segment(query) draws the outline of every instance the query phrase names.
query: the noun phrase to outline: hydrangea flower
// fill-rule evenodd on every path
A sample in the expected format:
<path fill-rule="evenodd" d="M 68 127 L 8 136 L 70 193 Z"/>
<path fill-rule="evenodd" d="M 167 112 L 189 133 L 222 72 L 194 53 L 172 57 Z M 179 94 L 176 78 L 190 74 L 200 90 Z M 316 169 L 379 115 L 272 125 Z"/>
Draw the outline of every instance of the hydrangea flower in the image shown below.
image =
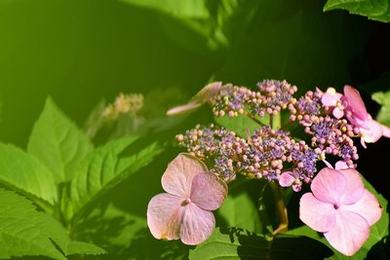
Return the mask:
<path fill-rule="evenodd" d="M 359 174 L 355 169 L 349 169 L 337 170 L 329 168 L 323 168 L 313 180 L 311 186 L 312 193 L 305 193 L 300 200 L 300 219 L 308 226 L 316 231 L 323 233 L 325 237 L 334 248 L 346 255 L 350 256 L 357 252 L 368 238 L 370 226 L 377 222 L 381 216 L 382 210 L 377 200 L 374 195 L 365 189 Z"/>
<path fill-rule="evenodd" d="M 148 226 L 153 236 L 158 239 L 174 240 L 179 238 L 184 244 L 191 245 L 199 244 L 207 239 L 213 232 L 215 225 L 215 218 L 212 212 L 220 207 L 227 194 L 227 185 L 216 176 L 208 171 L 207 167 L 194 157 L 187 154 L 179 154 L 168 166 L 162 177 L 162 186 L 166 193 L 162 193 L 157 195 L 152 198 L 148 205 L 147 214 L 147 220 Z"/>
<path fill-rule="evenodd" d="M 321 101 L 324 106 L 328 107 L 332 107 L 332 113 L 335 118 L 339 119 L 343 117 L 344 115 L 344 111 L 341 100 L 343 95 L 342 94 L 337 92 L 334 88 L 331 87 L 327 89 L 327 90 L 322 96 Z"/>
<path fill-rule="evenodd" d="M 371 115 L 367 111 L 365 105 L 361 97 L 359 92 L 354 88 L 348 85 L 344 87 L 344 97 L 347 104 L 347 111 L 346 116 L 349 121 L 355 126 L 361 135 L 361 140 L 362 146 L 366 148 L 366 143 L 374 143 L 383 136 L 390 138 L 390 128 L 383 125 L 374 120 Z"/>

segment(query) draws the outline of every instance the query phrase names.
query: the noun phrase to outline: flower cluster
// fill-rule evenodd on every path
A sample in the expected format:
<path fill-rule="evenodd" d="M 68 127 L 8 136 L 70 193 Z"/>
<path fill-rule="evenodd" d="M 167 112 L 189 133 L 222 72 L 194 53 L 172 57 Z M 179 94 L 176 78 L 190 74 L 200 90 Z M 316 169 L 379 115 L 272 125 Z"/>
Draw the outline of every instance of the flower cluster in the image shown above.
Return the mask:
<path fill-rule="evenodd" d="M 320 156 L 303 141 L 297 141 L 292 138 L 289 133 L 281 130 L 274 130 L 267 126 L 262 127 L 258 129 L 250 136 L 246 139 L 239 137 L 232 131 L 212 125 L 209 127 L 200 127 L 199 124 L 196 128 L 189 130 L 183 135 L 178 135 L 177 139 L 180 144 L 186 148 L 189 153 L 201 159 L 210 165 L 210 170 L 222 178 L 226 181 L 232 181 L 238 173 L 251 177 L 258 178 L 264 178 L 270 181 L 278 181 L 283 172 L 288 171 L 293 178 L 291 184 L 294 190 L 299 191 L 303 182 L 308 184 L 316 171 L 316 164 Z"/>
<path fill-rule="evenodd" d="M 290 117 L 291 121 L 298 121 L 305 129 L 305 133 L 311 136 L 311 146 L 317 150 L 327 154 L 337 156 L 343 159 L 349 167 L 354 167 L 353 161 L 358 159 L 357 149 L 354 145 L 352 138 L 356 136 L 358 133 L 354 131 L 354 127 L 339 115 L 343 114 L 344 107 L 340 101 L 334 102 L 335 103 L 329 102 L 329 90 L 326 94 L 318 89 L 315 92 L 309 91 L 295 102 L 293 102 L 289 105 Z"/>
<path fill-rule="evenodd" d="M 126 95 L 122 93 L 120 93 L 118 97 L 117 96 L 113 104 L 110 104 L 106 106 L 102 113 L 103 118 L 108 118 L 106 119 L 114 120 L 118 118 L 121 114 L 130 114 L 134 115 L 135 114 L 141 110 L 144 104 L 144 96 L 141 94 L 130 94 Z"/>
<path fill-rule="evenodd" d="M 312 191 L 303 195 L 300 201 L 300 219 L 311 228 L 322 233 L 332 246 L 345 255 L 352 255 L 360 249 L 369 236 L 370 227 L 380 219 L 382 210 L 376 198 L 364 186 L 359 173 L 355 170 L 358 154 L 352 138 L 359 137 L 364 148 L 367 143 L 376 142 L 381 136 L 390 137 L 390 129 L 375 121 L 368 113 L 358 91 L 349 86 L 345 86 L 343 95 L 331 87 L 324 92 L 319 89 L 309 91 L 297 100 L 294 96 L 298 88 L 284 81 L 266 80 L 258 84 L 258 90 L 254 91 L 242 86 L 224 85 L 220 82 L 211 83 L 204 88 L 187 104 L 176 107 L 168 111 L 169 116 L 193 110 L 207 102 L 211 105 L 215 116 L 233 116 L 244 115 L 259 123 L 258 128 L 252 132 L 248 131 L 246 137 L 238 136 L 234 131 L 212 124 L 208 127 L 198 126 L 176 136 L 177 142 L 187 150 L 189 154 L 182 154 L 172 161 L 162 179 L 162 184 L 166 193 L 156 195 L 148 205 L 148 225 L 154 237 L 161 239 L 181 239 L 183 243 L 192 245 L 201 243 L 209 237 L 215 225 L 215 221 L 212 211 L 220 207 L 227 194 L 226 184 L 235 179 L 237 174 L 278 183 L 282 187 L 291 187 L 295 191 L 300 191 L 303 184 L 311 183 L 310 187 Z M 283 109 L 289 113 L 289 122 L 299 124 L 308 138 L 298 139 L 285 130 L 275 129 L 280 124 L 273 125 L 275 117 L 279 116 Z M 280 223 L 273 235 L 287 228 L 288 220 L 285 207 L 279 191 L 275 188 L 276 205 Z M 326 160 L 326 156 L 339 157 L 334 167 Z M 328 166 L 317 172 L 318 160 L 322 161 Z M 267 115 L 270 120 L 270 125 L 264 125 L 260 119 Z"/>
<path fill-rule="evenodd" d="M 294 100 L 292 95 L 297 91 L 297 87 L 290 84 L 285 81 L 266 80 L 257 84 L 258 88 L 258 91 L 253 91 L 245 87 L 234 86 L 231 84 L 227 84 L 221 87 L 219 93 L 209 98 L 208 102 L 212 105 L 214 114 L 217 116 L 222 116 L 227 115 L 231 117 L 241 114 L 250 114 L 254 116 L 262 117 L 266 114 L 274 115 L 280 112 L 281 110 L 286 108 L 290 102 Z"/>

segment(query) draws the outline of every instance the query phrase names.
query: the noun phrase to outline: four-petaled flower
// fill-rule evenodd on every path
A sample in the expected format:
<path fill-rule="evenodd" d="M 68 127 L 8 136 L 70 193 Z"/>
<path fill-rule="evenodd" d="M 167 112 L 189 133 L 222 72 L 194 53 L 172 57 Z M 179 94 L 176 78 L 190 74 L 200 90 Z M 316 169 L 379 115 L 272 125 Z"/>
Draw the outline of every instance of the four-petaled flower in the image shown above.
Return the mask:
<path fill-rule="evenodd" d="M 346 116 L 349 121 L 358 129 L 361 135 L 361 140 L 362 146 L 366 148 L 365 143 L 375 143 L 380 137 L 384 136 L 390 138 L 390 128 L 387 127 L 375 121 L 367 111 L 359 92 L 354 88 L 350 86 L 344 86 L 344 98 L 348 105 L 346 109 L 347 111 Z"/>
<path fill-rule="evenodd" d="M 213 232 L 215 225 L 215 219 L 212 211 L 218 209 L 226 197 L 227 193 L 227 185 L 215 175 L 209 172 L 206 166 L 197 159 L 187 154 L 179 154 L 168 166 L 162 178 L 162 183 L 163 189 L 168 193 L 162 193 L 153 197 L 149 203 L 147 211 L 147 220 L 148 226 L 153 236 L 158 239 L 174 240 L 180 238 L 184 244 L 195 245 L 205 241 Z"/>
<path fill-rule="evenodd" d="M 382 210 L 377 200 L 372 193 L 365 189 L 359 173 L 353 169 L 336 170 L 329 168 L 323 168 L 313 180 L 311 186 L 312 193 L 305 193 L 300 200 L 300 219 L 308 226 L 316 231 L 323 233 L 325 237 L 333 247 L 342 253 L 349 256 L 357 252 L 368 238 L 370 226 L 377 222 L 381 216 Z"/>

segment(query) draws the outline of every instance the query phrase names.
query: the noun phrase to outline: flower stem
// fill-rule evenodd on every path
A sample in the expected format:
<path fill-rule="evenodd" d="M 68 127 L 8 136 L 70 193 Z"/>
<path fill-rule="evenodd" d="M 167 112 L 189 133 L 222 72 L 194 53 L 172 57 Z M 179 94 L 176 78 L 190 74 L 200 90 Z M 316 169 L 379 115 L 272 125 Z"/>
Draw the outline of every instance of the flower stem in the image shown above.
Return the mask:
<path fill-rule="evenodd" d="M 279 220 L 279 226 L 272 232 L 273 236 L 278 235 L 276 234 L 280 233 L 284 232 L 288 230 L 288 214 L 287 209 L 282 196 L 282 191 L 280 187 L 275 183 L 270 183 L 271 188 L 273 189 L 275 202 L 277 213 Z"/>
<path fill-rule="evenodd" d="M 277 235 L 279 233 L 284 232 L 288 230 L 288 214 L 286 206 L 283 199 L 282 193 L 282 189 L 275 182 L 271 182 L 270 185 L 273 191 L 274 195 L 276 209 L 279 220 L 279 226 L 272 232 L 273 236 Z M 280 129 L 281 125 L 281 117 L 280 113 L 276 115 L 270 115 L 270 127 L 275 130 Z"/>

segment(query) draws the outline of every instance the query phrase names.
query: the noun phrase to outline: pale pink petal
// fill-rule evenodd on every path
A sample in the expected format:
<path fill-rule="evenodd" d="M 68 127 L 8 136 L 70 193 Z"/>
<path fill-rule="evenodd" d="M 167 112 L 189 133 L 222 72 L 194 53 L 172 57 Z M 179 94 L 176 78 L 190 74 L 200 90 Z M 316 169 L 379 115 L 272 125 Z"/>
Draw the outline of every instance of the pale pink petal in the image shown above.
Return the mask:
<path fill-rule="evenodd" d="M 162 177 L 162 186 L 165 191 L 171 194 L 176 195 L 185 199 L 189 197 L 191 192 L 191 187 L 193 179 L 197 174 L 207 172 L 206 166 L 193 156 L 186 154 L 181 153 L 174 160 L 170 162 L 165 172 Z"/>
<path fill-rule="evenodd" d="M 342 118 L 344 115 L 344 111 L 338 107 L 335 107 L 332 112 L 333 116 L 338 119 Z"/>
<path fill-rule="evenodd" d="M 226 183 L 221 180 L 215 175 L 211 173 L 205 172 L 207 173 L 200 173 L 193 178 L 190 200 L 194 203 L 199 207 L 205 210 L 216 210 L 221 206 L 227 195 L 227 187 Z"/>
<path fill-rule="evenodd" d="M 338 170 L 349 169 L 349 167 L 345 161 L 339 160 L 341 161 L 337 161 L 335 165 L 335 169 Z"/>
<path fill-rule="evenodd" d="M 323 95 L 321 99 L 322 104 L 325 106 L 336 106 L 337 102 L 341 99 L 342 95 L 342 94 L 335 92 L 337 91 L 333 88 L 328 88 L 326 92 Z"/>
<path fill-rule="evenodd" d="M 354 116 L 359 118 L 363 120 L 367 119 L 369 115 L 367 111 L 364 103 L 361 97 L 359 91 L 354 88 L 348 85 L 344 87 L 344 96 Z"/>
<path fill-rule="evenodd" d="M 361 199 L 356 202 L 356 203 L 349 205 L 343 205 L 342 208 L 358 214 L 367 220 L 370 226 L 371 225 L 375 224 L 380 218 L 382 213 L 382 208 L 381 208 L 379 203 L 375 196 L 371 193 L 369 191 L 365 190 Z"/>
<path fill-rule="evenodd" d="M 350 168 L 351 169 L 347 169 L 339 170 L 339 172 L 345 177 L 346 181 L 346 184 L 343 195 L 340 198 L 340 203 L 343 204 L 351 204 L 357 202 L 362 197 L 365 190 L 364 185 L 360 176 L 359 172 L 354 169 Z"/>
<path fill-rule="evenodd" d="M 383 136 L 384 136 L 388 138 L 390 138 L 390 128 L 386 126 L 382 125 L 380 126 L 382 126 Z"/>
<path fill-rule="evenodd" d="M 359 129 L 363 140 L 367 143 L 374 143 L 380 139 L 383 134 L 383 129 L 381 125 L 379 123 L 372 119 L 368 119 L 361 124 Z"/>
<path fill-rule="evenodd" d="M 349 211 L 343 210 L 342 211 L 340 207 L 336 214 L 336 223 L 332 229 L 324 234 L 325 237 L 332 246 L 340 252 L 345 255 L 350 256 L 356 253 L 362 246 L 369 236 L 369 224 L 364 218 L 357 214 Z"/>
<path fill-rule="evenodd" d="M 281 174 L 278 181 L 279 181 L 279 185 L 283 187 L 289 187 L 294 183 L 295 179 L 295 177 L 291 175 L 291 172 L 285 172 Z"/>
<path fill-rule="evenodd" d="M 204 87 L 194 96 L 193 100 L 198 100 L 204 103 L 208 101 L 215 96 L 218 95 L 223 86 L 222 83 L 223 82 L 213 82 L 211 83 L 210 83 Z"/>
<path fill-rule="evenodd" d="M 314 197 L 312 193 L 306 193 L 301 197 L 300 201 L 299 216 L 302 222 L 303 222 L 311 228 L 316 231 L 321 232 L 326 232 L 332 229 L 335 224 L 336 219 L 335 212 L 336 210 L 333 205 L 329 203 L 323 202 Z"/>
<path fill-rule="evenodd" d="M 179 197 L 165 193 L 162 193 L 157 195 L 152 198 L 148 205 L 147 214 L 147 223 L 150 230 L 153 236 L 158 239 L 164 239 L 168 240 L 179 239 L 180 227 L 184 211 L 184 207 L 180 206 L 182 201 Z"/>
<path fill-rule="evenodd" d="M 311 185 L 311 189 L 315 197 L 323 202 L 327 202 L 339 205 L 340 198 L 343 194 L 346 186 L 346 182 L 345 178 L 341 173 L 336 170 L 329 168 L 323 168 L 317 175 L 313 180 Z"/>
<path fill-rule="evenodd" d="M 182 225 L 181 227 L 180 234 L 181 241 L 185 244 L 190 245 L 196 245 L 201 243 L 208 239 L 208 238 L 212 233 L 215 227 L 215 219 L 213 214 L 209 211 L 204 210 L 200 208 L 193 203 L 189 203 L 185 208 Z"/>
<path fill-rule="evenodd" d="M 171 116 L 172 116 L 185 113 L 196 109 L 202 105 L 203 104 L 193 101 L 190 102 L 186 104 L 177 106 L 170 109 L 166 112 L 166 115 Z"/>

